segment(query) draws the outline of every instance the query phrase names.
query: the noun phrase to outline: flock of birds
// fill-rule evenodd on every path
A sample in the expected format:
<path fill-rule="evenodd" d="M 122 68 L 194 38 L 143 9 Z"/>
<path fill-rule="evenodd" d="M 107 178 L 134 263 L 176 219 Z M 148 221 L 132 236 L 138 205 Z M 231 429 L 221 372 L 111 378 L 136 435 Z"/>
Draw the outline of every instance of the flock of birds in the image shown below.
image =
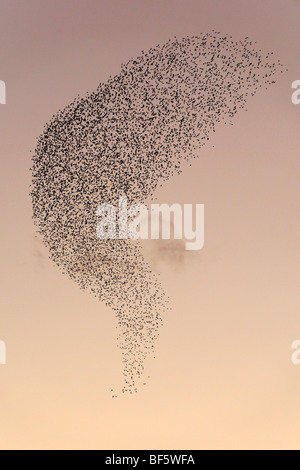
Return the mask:
<path fill-rule="evenodd" d="M 266 88 L 275 83 L 276 74 L 284 71 L 281 62 L 274 59 L 272 53 L 264 54 L 248 38 L 236 42 L 231 36 L 213 33 L 179 39 L 175 38 L 146 52 L 122 66 L 119 74 L 100 85 L 96 91 L 75 99 L 73 103 L 57 113 L 45 127 L 33 156 L 32 177 L 32 190 L 33 218 L 52 259 L 64 273 L 83 289 L 87 289 L 115 312 L 119 329 L 118 344 L 122 353 L 124 381 L 122 393 L 135 393 L 143 382 L 145 360 L 154 354 L 155 343 L 158 338 L 164 312 L 168 307 L 168 298 L 163 289 L 159 278 L 145 261 L 140 245 L 129 240 L 98 240 L 96 233 L 97 220 L 96 209 L 102 202 L 117 205 L 120 196 L 127 196 L 128 204 L 143 203 L 154 194 L 156 188 L 177 173 L 181 173 L 183 163 L 197 157 L 200 149 L 209 142 L 219 123 L 230 124 L 237 112 L 245 108 L 247 100 L 261 88 Z"/>

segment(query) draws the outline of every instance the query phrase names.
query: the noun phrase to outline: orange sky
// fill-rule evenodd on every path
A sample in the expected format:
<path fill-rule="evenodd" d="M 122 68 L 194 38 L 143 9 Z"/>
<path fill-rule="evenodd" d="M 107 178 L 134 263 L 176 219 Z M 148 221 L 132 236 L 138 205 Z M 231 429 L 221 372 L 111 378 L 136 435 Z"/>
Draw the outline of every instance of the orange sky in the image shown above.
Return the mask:
<path fill-rule="evenodd" d="M 299 220 L 299 125 L 300 107 L 291 103 L 292 82 L 300 79 L 299 65 L 300 43 L 300 2 L 295 0 L 212 0 L 208 2 L 200 0 L 114 0 L 50 0 L 0 0 L 0 77 L 7 85 L 7 104 L 0 107 L 1 283 L 0 337 L 7 345 L 7 365 L 0 367 L 0 449 L 245 449 L 251 448 L 300 449 L 300 368 L 291 363 L 291 343 L 300 337 L 299 256 L 300 225 Z M 237 115 L 232 126 L 219 128 L 211 145 L 200 152 L 198 161 L 157 191 L 158 202 L 205 204 L 205 248 L 198 253 L 153 243 L 145 247 L 145 254 L 153 269 L 160 273 L 163 286 L 172 300 L 172 309 L 166 315 L 156 351 L 156 359 L 147 364 L 148 385 L 138 395 L 112 400 L 110 390 L 122 387 L 121 358 L 116 343 L 116 324 L 112 311 L 68 280 L 52 263 L 33 226 L 29 193 L 31 153 L 45 123 L 76 96 L 94 90 L 100 82 L 119 72 L 121 63 L 173 36 L 195 35 L 215 29 L 230 34 L 239 39 L 250 35 L 263 49 L 273 51 L 289 69 L 270 90 L 259 93 L 248 105 L 248 112 Z"/>

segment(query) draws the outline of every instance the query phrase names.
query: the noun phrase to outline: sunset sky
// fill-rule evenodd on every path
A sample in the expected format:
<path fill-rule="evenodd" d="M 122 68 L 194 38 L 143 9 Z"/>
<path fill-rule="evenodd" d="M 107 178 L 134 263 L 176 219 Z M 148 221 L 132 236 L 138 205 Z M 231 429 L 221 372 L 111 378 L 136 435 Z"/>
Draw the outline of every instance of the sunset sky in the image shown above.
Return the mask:
<path fill-rule="evenodd" d="M 300 256 L 299 126 L 300 106 L 292 104 L 292 83 L 300 78 L 300 0 L 113 0 L 0 0 L 0 79 L 6 82 L 7 104 L 0 105 L 1 281 L 0 337 L 7 347 L 7 365 L 0 365 L 0 449 L 300 449 L 300 368 L 291 363 L 292 342 L 300 337 L 300 299 L 299 290 Z M 274 53 L 288 71 L 277 77 L 277 83 L 268 90 L 262 89 L 234 119 L 234 126 L 219 126 L 210 144 L 198 153 L 199 158 L 155 193 L 156 202 L 205 205 L 205 247 L 200 252 L 188 252 L 177 242 L 143 242 L 145 256 L 154 271 L 160 274 L 162 285 L 171 299 L 171 309 L 165 316 L 154 359 L 146 367 L 147 386 L 136 395 L 112 399 L 110 390 L 122 388 L 122 367 L 114 313 L 62 274 L 51 260 L 33 224 L 30 193 L 32 152 L 45 125 L 57 111 L 120 72 L 121 64 L 170 38 L 197 35 L 213 30 L 224 32 L 238 40 L 248 36 L 264 51 Z"/>

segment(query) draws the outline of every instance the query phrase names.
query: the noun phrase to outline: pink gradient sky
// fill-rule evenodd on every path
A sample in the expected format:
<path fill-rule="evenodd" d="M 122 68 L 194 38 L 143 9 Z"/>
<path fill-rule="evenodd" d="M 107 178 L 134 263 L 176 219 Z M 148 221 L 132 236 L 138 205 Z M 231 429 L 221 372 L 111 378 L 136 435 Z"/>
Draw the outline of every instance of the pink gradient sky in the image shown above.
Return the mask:
<path fill-rule="evenodd" d="M 0 0 L 0 79 L 7 83 L 7 105 L 0 107 L 1 281 L 0 339 L 7 343 L 8 364 L 0 367 L 0 449 L 92 449 L 159 449 L 300 448 L 300 369 L 291 364 L 291 342 L 300 337 L 299 268 L 300 264 L 299 181 L 299 126 L 300 108 L 291 104 L 291 83 L 300 78 L 300 2 L 295 0 L 210 0 L 138 0 L 50 0 Z M 121 359 L 116 344 L 116 325 L 112 312 L 64 277 L 48 258 L 47 252 L 35 237 L 29 196 L 31 151 L 46 122 L 77 95 L 94 90 L 100 82 L 119 72 L 120 64 L 173 36 L 195 35 L 215 29 L 239 38 L 250 36 L 262 49 L 273 51 L 289 69 L 270 90 L 264 91 L 249 102 L 248 111 L 237 116 L 233 127 L 219 128 L 212 146 L 203 150 L 193 166 L 164 186 L 156 195 L 161 202 L 205 203 L 206 209 L 206 242 L 204 250 L 196 254 L 184 253 L 178 264 L 170 252 L 161 261 L 155 251 L 146 254 L 155 269 L 161 273 L 162 281 L 173 302 L 173 309 L 166 317 L 157 349 L 156 361 L 147 364 L 151 380 L 143 392 L 134 397 L 111 400 L 110 389 L 119 387 L 121 380 Z"/>

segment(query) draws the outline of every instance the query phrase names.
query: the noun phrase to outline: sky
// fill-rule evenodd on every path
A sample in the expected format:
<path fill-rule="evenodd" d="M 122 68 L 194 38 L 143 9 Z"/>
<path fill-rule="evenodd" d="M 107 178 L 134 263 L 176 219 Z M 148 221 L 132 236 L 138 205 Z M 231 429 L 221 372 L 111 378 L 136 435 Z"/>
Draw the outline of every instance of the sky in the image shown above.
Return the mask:
<path fill-rule="evenodd" d="M 300 41 L 300 2 L 295 0 L 212 0 L 208 2 L 200 0 L 114 0 L 51 0 L 0 0 L 0 79 L 6 82 L 7 103 L 0 106 L 0 138 L 1 269 L 0 340 L 6 343 L 8 364 L 0 366 L 0 449 L 299 449 L 300 425 L 299 412 L 300 368 L 291 363 L 291 343 L 300 336 L 299 260 L 299 122 L 300 106 L 291 104 L 292 82 L 300 79 L 299 65 Z M 199 252 L 186 252 L 180 243 L 144 243 L 144 253 L 171 299 L 172 307 L 166 314 L 156 350 L 156 358 L 146 363 L 147 386 L 136 395 L 112 399 L 110 390 L 122 387 L 122 367 L 114 313 L 62 274 L 52 261 L 33 225 L 30 193 L 31 175 L 31 157 L 44 126 L 57 111 L 120 72 L 121 64 L 170 38 L 196 35 L 213 30 L 221 31 L 241 40 L 248 35 L 264 50 L 273 52 L 288 69 L 270 89 L 261 91 L 247 104 L 248 111 L 237 115 L 232 126 L 219 126 L 211 144 L 200 151 L 194 163 L 155 192 L 156 202 L 205 204 L 205 248 Z"/>

